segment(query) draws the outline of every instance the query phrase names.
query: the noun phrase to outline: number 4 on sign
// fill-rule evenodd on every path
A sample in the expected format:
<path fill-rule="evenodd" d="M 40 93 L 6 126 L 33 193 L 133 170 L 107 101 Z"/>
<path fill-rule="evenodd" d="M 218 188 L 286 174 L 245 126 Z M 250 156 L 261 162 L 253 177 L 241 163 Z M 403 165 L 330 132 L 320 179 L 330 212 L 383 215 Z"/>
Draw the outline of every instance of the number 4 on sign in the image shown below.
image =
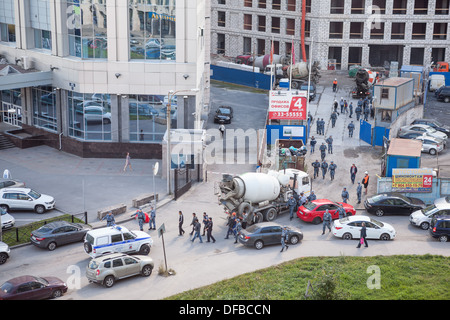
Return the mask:
<path fill-rule="evenodd" d="M 291 103 L 291 111 L 293 106 L 294 107 L 298 110 L 302 110 L 303 106 L 303 99 L 300 97 L 293 97 Z"/>

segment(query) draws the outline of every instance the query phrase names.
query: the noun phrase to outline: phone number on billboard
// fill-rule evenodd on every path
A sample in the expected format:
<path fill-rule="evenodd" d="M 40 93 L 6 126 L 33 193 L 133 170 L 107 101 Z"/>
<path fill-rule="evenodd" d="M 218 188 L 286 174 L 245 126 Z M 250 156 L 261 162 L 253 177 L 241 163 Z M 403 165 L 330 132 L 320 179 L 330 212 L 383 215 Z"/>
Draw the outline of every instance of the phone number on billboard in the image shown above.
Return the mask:
<path fill-rule="evenodd" d="M 273 112 L 272 115 L 273 117 L 286 118 L 303 118 L 304 116 L 302 112 Z"/>

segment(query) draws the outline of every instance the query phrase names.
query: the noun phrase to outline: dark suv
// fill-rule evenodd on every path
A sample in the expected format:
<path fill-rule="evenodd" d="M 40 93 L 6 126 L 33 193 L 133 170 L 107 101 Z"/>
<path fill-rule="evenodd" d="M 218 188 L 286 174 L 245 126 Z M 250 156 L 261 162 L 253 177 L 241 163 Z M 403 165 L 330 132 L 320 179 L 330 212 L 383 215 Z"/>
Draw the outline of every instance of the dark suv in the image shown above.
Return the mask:
<path fill-rule="evenodd" d="M 442 88 L 439 92 L 436 99 L 441 100 L 447 103 L 450 102 L 450 87 L 447 86 L 447 87 Z"/>
<path fill-rule="evenodd" d="M 432 219 L 431 224 L 429 231 L 431 236 L 438 239 L 441 242 L 447 242 L 450 237 L 450 216 L 436 216 Z"/>

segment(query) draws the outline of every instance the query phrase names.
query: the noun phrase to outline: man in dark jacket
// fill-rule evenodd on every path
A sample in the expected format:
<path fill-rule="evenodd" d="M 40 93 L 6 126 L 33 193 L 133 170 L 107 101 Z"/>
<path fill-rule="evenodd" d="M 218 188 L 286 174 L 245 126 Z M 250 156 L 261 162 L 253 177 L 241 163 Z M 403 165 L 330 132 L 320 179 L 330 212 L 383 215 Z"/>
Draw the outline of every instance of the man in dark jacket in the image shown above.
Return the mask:
<path fill-rule="evenodd" d="M 366 227 L 365 222 L 362 222 L 362 227 L 360 231 L 360 239 L 357 248 L 360 248 L 362 243 L 360 242 L 364 242 L 365 243 L 365 247 L 368 247 L 368 244 L 366 238 L 367 234 L 366 233 Z"/>
<path fill-rule="evenodd" d="M 212 234 L 213 226 L 212 217 L 209 217 L 207 224 L 206 222 L 206 227 L 207 241 L 205 242 L 210 242 L 211 238 L 214 244 L 216 241 Z"/>
<path fill-rule="evenodd" d="M 312 163 L 312 167 L 314 168 L 314 179 L 319 176 L 319 170 L 321 166 L 320 162 L 317 159 L 316 161 Z"/>

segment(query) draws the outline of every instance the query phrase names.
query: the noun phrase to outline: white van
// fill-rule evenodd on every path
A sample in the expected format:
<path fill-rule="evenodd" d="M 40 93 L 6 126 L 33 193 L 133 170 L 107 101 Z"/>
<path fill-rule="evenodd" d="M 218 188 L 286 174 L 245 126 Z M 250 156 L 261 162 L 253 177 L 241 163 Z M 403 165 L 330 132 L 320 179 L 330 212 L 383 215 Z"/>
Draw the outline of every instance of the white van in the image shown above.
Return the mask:
<path fill-rule="evenodd" d="M 434 74 L 429 77 L 429 91 L 435 91 L 439 88 L 443 86 L 445 86 L 445 77 L 444 75 Z"/>
<path fill-rule="evenodd" d="M 124 227 L 116 225 L 115 226 L 102 228 L 93 230 L 87 232 L 84 242 L 84 249 L 91 257 L 95 258 L 102 255 L 110 253 L 121 253 L 132 254 L 137 253 L 141 255 L 148 255 L 153 244 L 153 241 L 150 235 L 142 231 L 131 231 Z"/>

